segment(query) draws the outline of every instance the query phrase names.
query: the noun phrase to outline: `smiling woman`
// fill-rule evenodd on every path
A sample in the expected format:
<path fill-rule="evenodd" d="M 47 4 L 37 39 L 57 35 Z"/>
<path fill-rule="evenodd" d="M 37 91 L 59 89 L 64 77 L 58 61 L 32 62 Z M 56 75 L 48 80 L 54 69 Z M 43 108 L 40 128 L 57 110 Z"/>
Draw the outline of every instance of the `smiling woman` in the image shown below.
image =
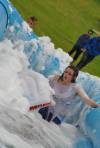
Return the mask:
<path fill-rule="evenodd" d="M 68 66 L 65 70 L 63 74 L 60 76 L 54 76 L 49 78 L 49 82 L 51 87 L 53 88 L 55 93 L 53 97 L 56 104 L 55 106 L 52 106 L 48 108 L 44 108 L 39 110 L 39 112 L 45 120 L 50 121 L 52 121 L 57 124 L 61 124 L 63 122 L 67 115 L 69 110 L 69 108 L 72 104 L 75 99 L 76 94 L 78 94 L 84 102 L 88 105 L 92 107 L 96 107 L 100 106 L 100 105 L 95 103 L 95 101 L 94 101 L 88 96 L 80 85 L 75 83 L 76 79 L 78 75 L 78 69 L 72 66 Z"/>

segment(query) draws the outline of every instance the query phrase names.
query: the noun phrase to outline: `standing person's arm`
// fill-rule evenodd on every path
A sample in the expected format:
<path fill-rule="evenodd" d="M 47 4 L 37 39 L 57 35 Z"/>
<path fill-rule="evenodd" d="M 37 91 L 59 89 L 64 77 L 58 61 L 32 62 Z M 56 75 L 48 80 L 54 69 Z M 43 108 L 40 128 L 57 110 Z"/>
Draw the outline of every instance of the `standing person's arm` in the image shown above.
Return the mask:
<path fill-rule="evenodd" d="M 99 36 L 100 36 L 100 32 L 94 29 L 93 28 L 93 32 L 97 34 Z"/>
<path fill-rule="evenodd" d="M 76 89 L 78 94 L 83 100 L 86 104 L 92 107 L 99 107 L 100 105 L 100 104 L 98 104 L 88 96 L 84 90 L 79 86 L 77 86 Z"/>

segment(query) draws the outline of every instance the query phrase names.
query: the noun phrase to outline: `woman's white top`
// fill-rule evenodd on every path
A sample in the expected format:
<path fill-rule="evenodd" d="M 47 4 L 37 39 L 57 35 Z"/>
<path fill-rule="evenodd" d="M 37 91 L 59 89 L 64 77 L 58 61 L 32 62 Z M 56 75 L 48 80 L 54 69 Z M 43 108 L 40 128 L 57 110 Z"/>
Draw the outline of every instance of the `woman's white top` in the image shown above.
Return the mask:
<path fill-rule="evenodd" d="M 79 84 L 73 83 L 69 83 L 71 84 L 64 85 L 60 83 L 55 79 L 53 78 L 55 77 L 50 77 L 49 80 L 50 85 L 53 89 L 55 93 L 54 96 L 54 100 L 56 103 L 57 104 L 53 107 L 51 107 L 50 106 L 49 111 L 53 113 L 54 117 L 56 116 L 60 118 L 62 121 L 62 117 L 63 119 L 67 114 L 69 106 L 70 106 L 75 98 L 76 95 L 81 93 L 81 95 L 83 98 L 87 98 L 88 97 L 86 93 L 84 91 Z"/>

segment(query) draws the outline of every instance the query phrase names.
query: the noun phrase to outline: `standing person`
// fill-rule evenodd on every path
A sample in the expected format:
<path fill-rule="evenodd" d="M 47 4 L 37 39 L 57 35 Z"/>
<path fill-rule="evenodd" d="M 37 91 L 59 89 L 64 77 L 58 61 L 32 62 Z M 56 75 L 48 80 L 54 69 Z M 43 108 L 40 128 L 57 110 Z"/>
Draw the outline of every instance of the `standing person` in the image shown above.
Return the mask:
<path fill-rule="evenodd" d="M 100 36 L 96 37 L 94 37 L 88 41 L 88 43 L 84 46 L 83 51 L 84 49 L 84 53 L 81 60 L 80 61 L 76 66 L 79 70 L 80 69 L 82 68 L 92 61 L 96 56 L 100 55 Z"/>
<path fill-rule="evenodd" d="M 31 28 L 33 27 L 34 28 L 38 20 L 37 19 L 35 16 L 31 16 L 27 21 L 27 22 Z"/>
<path fill-rule="evenodd" d="M 60 76 L 54 76 L 49 79 L 50 86 L 54 89 L 55 94 L 54 95 L 54 100 L 56 104 L 56 105 L 52 107 L 44 108 L 40 109 L 39 112 L 42 115 L 43 119 L 44 119 L 48 121 L 52 121 L 57 124 L 61 124 L 64 119 L 67 115 L 69 106 L 72 104 L 75 98 L 76 94 L 78 94 L 85 103 L 92 107 L 96 107 L 100 106 L 100 104 L 96 104 L 84 91 L 81 87 L 81 86 L 75 83 L 75 81 L 78 75 L 78 71 L 75 67 L 71 66 L 68 66 L 65 70 L 63 74 Z"/>
<path fill-rule="evenodd" d="M 80 36 L 73 47 L 68 53 L 70 54 L 68 55 L 72 55 L 75 51 L 75 54 L 73 58 L 73 63 L 76 59 L 77 61 L 77 59 L 80 55 L 82 52 L 82 50 L 81 50 L 84 46 L 89 40 L 91 36 L 94 32 L 90 29 L 90 31 L 89 29 L 87 33 Z"/>

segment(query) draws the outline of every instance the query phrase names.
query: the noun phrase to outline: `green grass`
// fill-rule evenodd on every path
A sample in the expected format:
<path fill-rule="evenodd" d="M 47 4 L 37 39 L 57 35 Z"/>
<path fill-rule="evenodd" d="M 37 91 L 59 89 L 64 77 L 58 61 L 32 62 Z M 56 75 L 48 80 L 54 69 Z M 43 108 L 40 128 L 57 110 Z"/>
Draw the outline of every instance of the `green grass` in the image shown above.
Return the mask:
<path fill-rule="evenodd" d="M 100 8 L 100 1 L 98 0 L 51 0 L 11 0 L 11 1 L 13 4 L 19 11 L 25 20 L 26 19 L 30 16 L 33 15 L 35 15 L 38 19 L 38 23 L 35 29 L 33 30 L 37 33 L 36 34 L 40 36 L 43 35 L 49 36 L 52 40 L 52 41 L 55 45 L 56 48 L 60 47 L 67 51 L 71 48 L 80 34 L 87 32 L 88 29 L 95 28 L 95 29 L 100 31 L 100 14 L 99 16 Z M 83 67 L 82 71 L 88 72 L 92 74 L 100 77 L 100 56 L 98 56 L 89 64 L 84 68 Z"/>

